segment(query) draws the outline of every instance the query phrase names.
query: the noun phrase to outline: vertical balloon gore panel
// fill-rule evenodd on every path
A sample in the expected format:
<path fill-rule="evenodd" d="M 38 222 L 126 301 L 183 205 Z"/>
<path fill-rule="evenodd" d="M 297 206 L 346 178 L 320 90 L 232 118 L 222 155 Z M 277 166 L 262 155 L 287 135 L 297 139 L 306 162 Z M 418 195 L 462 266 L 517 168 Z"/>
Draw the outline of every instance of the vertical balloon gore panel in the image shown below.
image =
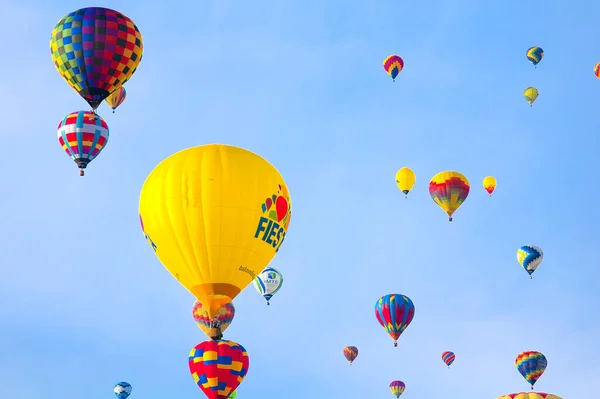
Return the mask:
<path fill-rule="evenodd" d="M 221 307 L 232 300 L 268 265 L 280 248 L 285 238 L 291 217 L 291 201 L 288 188 L 279 172 L 263 158 L 245 149 L 226 145 L 212 144 L 185 149 L 163 160 L 148 176 L 141 191 L 139 208 L 140 220 L 145 237 L 162 263 L 180 283 L 199 299 L 212 316 Z"/>

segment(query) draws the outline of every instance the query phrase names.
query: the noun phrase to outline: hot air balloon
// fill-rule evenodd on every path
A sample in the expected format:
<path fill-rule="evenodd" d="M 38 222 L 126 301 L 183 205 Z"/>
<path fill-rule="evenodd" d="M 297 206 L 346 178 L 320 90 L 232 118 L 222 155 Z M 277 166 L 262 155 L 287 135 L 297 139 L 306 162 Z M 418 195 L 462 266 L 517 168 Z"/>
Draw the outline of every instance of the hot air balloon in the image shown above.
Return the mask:
<path fill-rule="evenodd" d="M 517 259 L 519 263 L 528 273 L 531 279 L 533 273 L 541 263 L 543 259 L 543 254 L 542 249 L 538 247 L 533 245 L 526 245 L 521 247 L 517 251 Z"/>
<path fill-rule="evenodd" d="M 497 398 L 498 399 L 562 399 L 561 397 L 554 395 L 545 393 L 529 392 L 523 392 L 519 393 L 516 393 L 504 395 Z"/>
<path fill-rule="evenodd" d="M 486 176 L 483 180 L 483 186 L 490 196 L 490 198 L 492 194 L 495 189 L 497 184 L 496 179 L 492 176 Z"/>
<path fill-rule="evenodd" d="M 80 169 L 80 176 L 84 176 L 84 170 L 91 161 L 97 157 L 107 144 L 109 137 L 109 130 L 108 126 L 102 117 L 89 111 L 78 111 L 68 114 L 59 124 L 57 130 L 58 140 L 65 152 L 70 156 Z"/>
<path fill-rule="evenodd" d="M 594 65 L 594 73 L 596 77 L 600 79 L 600 62 Z"/>
<path fill-rule="evenodd" d="M 126 97 L 126 92 L 125 88 L 121 86 L 108 96 L 105 100 L 108 106 L 112 108 L 114 114 L 116 108 L 120 106 L 124 101 Z"/>
<path fill-rule="evenodd" d="M 344 356 L 349 363 L 351 365 L 358 355 L 358 351 L 357 347 L 353 346 L 348 346 L 343 349 L 343 352 Z"/>
<path fill-rule="evenodd" d="M 402 381 L 398 380 L 397 380 L 390 382 L 390 389 L 393 395 L 397 398 L 401 396 L 405 389 L 405 385 Z"/>
<path fill-rule="evenodd" d="M 132 391 L 132 387 L 129 383 L 125 382 L 118 382 L 114 387 L 113 391 L 115 395 L 116 395 L 118 399 L 127 399 L 131 393 Z"/>
<path fill-rule="evenodd" d="M 50 44 L 52 59 L 59 73 L 76 92 L 87 101 L 94 111 L 102 101 L 130 79 L 138 67 L 143 55 L 143 46 L 141 33 L 133 21 L 118 11 L 101 7 L 87 7 L 72 12 L 60 19 L 51 34 Z"/>
<path fill-rule="evenodd" d="M 455 355 L 454 353 L 450 351 L 443 352 L 442 359 L 448 367 L 449 368 L 452 363 L 453 363 L 455 359 Z"/>
<path fill-rule="evenodd" d="M 431 180 L 429 186 L 429 192 L 433 200 L 448 214 L 450 223 L 453 219 L 452 216 L 454 213 L 466 199 L 470 190 L 469 182 L 465 176 L 458 172 L 452 171 L 446 171 L 436 174 Z"/>
<path fill-rule="evenodd" d="M 214 317 L 209 317 L 208 312 L 203 307 L 200 301 L 196 300 L 193 305 L 192 315 L 197 325 L 210 339 L 217 340 L 222 339 L 222 334 L 232 322 L 235 315 L 235 309 L 233 303 L 226 303 L 217 311 Z"/>
<path fill-rule="evenodd" d="M 532 391 L 534 386 L 534 385 L 544 372 L 547 366 L 547 359 L 542 353 L 535 351 L 526 351 L 519 354 L 516 358 L 515 363 L 518 370 L 525 379 L 531 386 Z"/>
<path fill-rule="evenodd" d="M 525 89 L 523 94 L 525 98 L 530 105 L 531 106 L 536 100 L 539 94 L 538 90 L 533 87 L 529 87 Z"/>
<path fill-rule="evenodd" d="M 271 267 L 266 267 L 253 281 L 254 285 L 257 290 L 266 300 L 268 306 L 270 303 L 270 299 L 278 292 L 281 287 L 283 283 L 283 277 L 281 273 L 277 270 Z"/>
<path fill-rule="evenodd" d="M 407 296 L 399 294 L 389 294 L 380 298 L 375 305 L 375 314 L 378 321 L 394 340 L 394 346 L 397 347 L 397 341 L 406 328 L 409 326 L 414 316 L 415 310 L 414 304 Z"/>
<path fill-rule="evenodd" d="M 196 345 L 191 351 L 189 355 L 189 368 L 195 382 L 209 399 L 227 399 L 231 393 L 235 391 L 247 374 L 249 366 L 249 357 L 247 351 L 239 344 L 235 342 L 226 340 L 209 340 Z"/>
<path fill-rule="evenodd" d="M 399 189 L 405 194 L 405 198 L 407 198 L 407 195 L 414 185 L 416 181 L 416 177 L 414 172 L 408 167 L 404 167 L 399 169 L 396 175 L 396 183 Z"/>
<path fill-rule="evenodd" d="M 404 61 L 400 56 L 396 55 L 387 56 L 383 62 L 383 66 L 385 70 L 392 78 L 395 83 L 395 78 L 396 78 L 402 70 L 404 66 Z"/>
<path fill-rule="evenodd" d="M 527 58 L 533 65 L 536 69 L 537 64 L 541 61 L 544 56 L 544 52 L 543 49 L 537 46 L 536 46 L 529 48 L 526 53 Z"/>
<path fill-rule="evenodd" d="M 139 206 L 140 222 L 145 238 L 161 262 L 177 280 L 199 300 L 212 319 L 223 304 L 231 302 L 267 265 L 280 249 L 289 227 L 292 207 L 289 191 L 280 173 L 269 163 L 260 156 L 241 148 L 217 144 L 212 144 L 185 149 L 162 161 L 148 176 L 141 190 Z"/>

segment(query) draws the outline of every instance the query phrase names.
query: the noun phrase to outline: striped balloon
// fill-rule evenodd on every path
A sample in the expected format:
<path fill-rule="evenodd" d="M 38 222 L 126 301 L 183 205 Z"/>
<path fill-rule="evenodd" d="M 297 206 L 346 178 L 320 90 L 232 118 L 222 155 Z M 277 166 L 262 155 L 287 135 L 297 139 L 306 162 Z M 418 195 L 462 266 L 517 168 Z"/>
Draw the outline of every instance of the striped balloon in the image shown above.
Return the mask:
<path fill-rule="evenodd" d="M 535 68 L 540 61 L 541 61 L 544 56 L 544 52 L 543 49 L 537 46 L 536 46 L 529 48 L 526 53 L 526 56 L 528 60 L 532 63 Z"/>
<path fill-rule="evenodd" d="M 547 366 L 547 359 L 542 353 L 535 351 L 526 351 L 519 354 L 516 358 L 515 363 L 518 370 L 525 379 L 531 386 L 533 390 L 534 385 L 544 372 Z"/>
<path fill-rule="evenodd" d="M 449 368 L 452 363 L 453 363 L 455 359 L 455 355 L 454 353 L 450 351 L 443 352 L 442 359 L 448 367 Z"/>
<path fill-rule="evenodd" d="M 526 245 L 519 248 L 517 252 L 517 259 L 519 263 L 528 273 L 531 279 L 533 273 L 541 263 L 543 259 L 543 254 L 542 249 L 534 245 Z"/>
<path fill-rule="evenodd" d="M 406 296 L 399 294 L 389 294 L 380 298 L 375 305 L 375 314 L 378 321 L 390 335 L 394 341 L 394 346 L 397 346 L 397 341 L 402 334 L 411 322 L 414 316 L 415 310 L 413 302 Z"/>
<path fill-rule="evenodd" d="M 77 111 L 69 114 L 59 123 L 57 130 L 58 140 L 64 151 L 70 156 L 80 169 L 80 176 L 84 176 L 84 170 L 87 166 L 105 147 L 109 138 L 109 130 L 108 126 L 102 117 L 90 111 Z"/>
<path fill-rule="evenodd" d="M 400 56 L 396 55 L 391 55 L 386 57 L 383 62 L 383 66 L 385 70 L 392 78 L 395 83 L 395 78 L 396 78 L 402 70 L 404 66 L 404 61 Z"/>
<path fill-rule="evenodd" d="M 125 87 L 121 86 L 113 92 L 104 100 L 107 104 L 107 105 L 111 107 L 114 113 L 116 108 L 120 106 L 124 101 L 126 97 L 126 92 Z"/>
<path fill-rule="evenodd" d="M 390 382 L 390 389 L 392 393 L 396 398 L 400 397 L 404 391 L 405 389 L 405 385 L 402 381 L 398 380 L 397 380 Z"/>
<path fill-rule="evenodd" d="M 497 398 L 498 399 L 563 399 L 560 397 L 552 394 L 533 392 L 522 392 L 520 393 L 516 393 L 504 395 Z"/>
<path fill-rule="evenodd" d="M 348 362 L 349 362 L 351 366 L 353 362 L 357 357 L 358 355 L 358 351 L 357 347 L 353 346 L 348 346 L 343 349 L 344 358 L 345 357 Z"/>
<path fill-rule="evenodd" d="M 468 196 L 470 191 L 470 185 L 468 180 L 465 176 L 458 172 L 452 171 L 443 171 L 432 177 L 429 186 L 429 192 L 431 197 L 438 206 L 447 213 L 450 223 L 453 219 L 452 216 L 457 209 L 461 206 Z"/>

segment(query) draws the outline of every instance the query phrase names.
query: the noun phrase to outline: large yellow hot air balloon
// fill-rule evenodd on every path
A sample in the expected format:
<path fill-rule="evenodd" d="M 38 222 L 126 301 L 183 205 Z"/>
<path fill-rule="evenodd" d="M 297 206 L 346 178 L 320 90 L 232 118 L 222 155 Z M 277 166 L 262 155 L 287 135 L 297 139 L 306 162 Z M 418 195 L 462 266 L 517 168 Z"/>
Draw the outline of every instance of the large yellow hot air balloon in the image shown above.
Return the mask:
<path fill-rule="evenodd" d="M 444 171 L 435 175 L 431 180 L 429 186 L 429 191 L 432 198 L 440 208 L 441 208 L 448 214 L 450 223 L 453 219 L 452 216 L 456 210 L 460 207 L 469 194 L 470 188 L 469 182 L 465 176 L 458 172 L 452 171 Z"/>
<path fill-rule="evenodd" d="M 504 395 L 497 398 L 498 399 L 563 399 L 556 395 L 544 393 L 530 392 L 522 392 L 520 393 L 516 393 Z"/>
<path fill-rule="evenodd" d="M 534 87 L 529 87 L 525 89 L 523 94 L 525 98 L 530 105 L 531 107 L 538 97 L 539 93 L 537 89 Z"/>
<path fill-rule="evenodd" d="M 263 270 L 276 254 L 284 240 L 289 227 L 292 206 L 288 189 L 282 176 L 272 165 L 260 156 L 244 149 L 226 145 L 212 144 L 189 148 L 174 154 L 161 162 L 148 176 L 141 190 L 139 208 L 140 222 L 146 239 L 165 268 L 202 303 L 210 317 L 214 317 L 219 308 L 233 299 Z"/>
<path fill-rule="evenodd" d="M 408 167 L 404 167 L 399 169 L 396 175 L 396 182 L 399 189 L 404 193 L 406 198 L 408 193 L 413 187 L 416 181 L 416 177 L 414 172 Z"/>

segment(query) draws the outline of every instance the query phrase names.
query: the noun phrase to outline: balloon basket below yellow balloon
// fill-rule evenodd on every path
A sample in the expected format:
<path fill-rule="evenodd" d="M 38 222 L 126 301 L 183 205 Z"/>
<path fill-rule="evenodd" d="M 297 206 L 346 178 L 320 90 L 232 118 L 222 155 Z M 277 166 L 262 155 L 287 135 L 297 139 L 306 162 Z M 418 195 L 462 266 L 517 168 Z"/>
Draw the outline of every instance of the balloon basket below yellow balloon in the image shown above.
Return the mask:
<path fill-rule="evenodd" d="M 213 340 L 221 340 L 223 337 L 221 330 L 219 327 L 214 327 L 216 328 L 211 328 L 209 332 L 210 338 Z"/>

